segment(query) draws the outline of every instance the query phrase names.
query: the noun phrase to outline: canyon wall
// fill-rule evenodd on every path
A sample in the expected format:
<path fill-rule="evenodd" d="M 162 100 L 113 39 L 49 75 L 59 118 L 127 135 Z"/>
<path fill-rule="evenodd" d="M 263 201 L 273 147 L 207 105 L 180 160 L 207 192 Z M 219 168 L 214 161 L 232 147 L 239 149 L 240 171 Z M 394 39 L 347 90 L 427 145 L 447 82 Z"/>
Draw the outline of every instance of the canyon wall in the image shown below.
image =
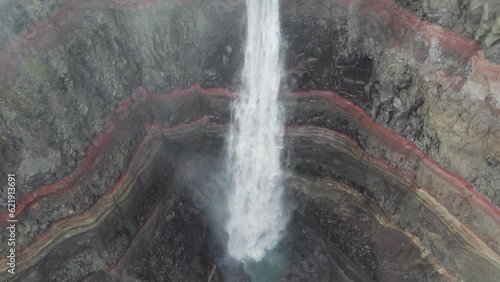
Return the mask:
<path fill-rule="evenodd" d="M 72 1 L 8 1 L 3 4 L 0 59 L 0 121 L 1 182 L 6 183 L 6 173 L 16 173 L 18 184 L 18 268 L 17 281 L 72 281 L 85 278 L 92 281 L 107 281 L 180 279 L 226 281 L 249 279 L 238 263 L 223 261 L 214 237 L 224 237 L 210 226 L 210 208 L 223 199 L 225 184 L 207 185 L 222 165 L 224 140 L 229 120 L 229 103 L 241 83 L 244 13 L 243 1 L 136 1 Z M 282 99 L 287 109 L 287 140 L 283 162 L 290 172 L 288 196 L 296 208 L 285 244 L 292 254 L 280 280 L 312 279 L 316 281 L 384 281 L 391 280 L 430 281 L 494 281 L 500 272 L 500 107 L 500 77 L 498 33 L 498 5 L 492 1 L 428 1 L 286 0 L 282 4 L 285 71 Z M 6 197 L 0 198 L 1 242 L 5 242 Z M 10 279 L 2 259 L 2 278 Z"/>

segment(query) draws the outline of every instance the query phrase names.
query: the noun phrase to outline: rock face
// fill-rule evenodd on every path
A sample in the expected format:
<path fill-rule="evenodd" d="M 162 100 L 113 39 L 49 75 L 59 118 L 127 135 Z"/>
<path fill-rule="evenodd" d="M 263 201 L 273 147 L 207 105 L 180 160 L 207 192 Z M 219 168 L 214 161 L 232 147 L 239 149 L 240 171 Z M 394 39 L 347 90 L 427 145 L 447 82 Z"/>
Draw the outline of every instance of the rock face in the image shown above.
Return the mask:
<path fill-rule="evenodd" d="M 101 1 L 73 1 L 56 10 L 47 22 L 36 25 L 23 36 L 15 38 L 5 46 L 0 57 L 3 67 L 1 73 L 2 117 L 2 150 L 10 155 L 2 171 L 17 168 L 20 183 L 18 192 L 24 194 L 34 187 L 55 182 L 74 170 L 97 134 L 104 130 L 108 114 L 139 85 L 154 91 L 166 91 L 201 83 L 205 86 L 229 86 L 230 78 L 239 65 L 240 37 L 236 16 L 221 18 L 213 5 L 200 6 L 195 3 L 183 5 L 172 3 L 166 3 L 157 6 L 130 7 L 125 0 L 115 4 Z M 0 207 L 6 207 L 3 197 Z M 20 129 L 12 132 L 12 128 Z"/>
<path fill-rule="evenodd" d="M 48 280 L 71 280 L 92 274 L 88 279 L 123 279 L 131 277 L 155 281 L 166 279 L 178 280 L 189 271 L 193 281 L 203 280 L 217 269 L 217 251 L 208 251 L 213 244 L 208 235 L 207 219 L 212 212 L 211 207 L 219 205 L 226 187 L 214 177 L 222 170 L 221 155 L 229 114 L 230 93 L 219 90 L 202 91 L 199 87 L 161 96 L 150 94 L 140 89 L 118 109 L 127 109 L 127 115 L 122 115 L 122 110 L 117 111 L 118 118 L 100 141 L 109 144 L 87 160 L 91 162 L 74 185 L 58 186 L 34 196 L 18 218 L 28 226 L 40 224 L 50 226 L 45 230 L 23 233 L 23 249 L 18 256 L 19 264 L 17 279 Z M 284 101 L 286 105 L 301 108 L 294 113 L 299 119 L 289 120 L 287 130 L 288 166 L 292 175 L 288 180 L 297 208 L 288 236 L 290 257 L 288 269 L 282 273 L 284 281 L 302 278 L 330 281 L 336 277 L 348 281 L 403 279 L 453 280 L 456 276 L 469 280 L 479 277 L 493 281 L 500 268 L 497 253 L 490 247 L 498 244 L 498 229 L 491 225 L 473 226 L 488 235 L 475 233 L 455 215 L 452 206 L 456 202 L 431 196 L 432 184 L 422 187 L 401 167 L 394 167 L 385 157 L 394 159 L 401 155 L 396 145 L 406 146 L 408 159 L 420 152 L 414 146 L 372 122 L 360 108 L 332 93 L 312 92 L 301 96 L 289 95 Z M 91 174 L 102 171 L 100 165 L 122 154 L 119 150 L 113 151 L 114 146 L 134 124 L 132 120 L 142 121 L 145 134 L 118 181 L 103 195 L 88 190 L 96 180 Z M 87 196 L 97 199 L 88 209 L 56 221 L 47 210 L 79 203 Z M 473 194 L 469 209 L 471 219 L 477 219 L 476 212 L 485 221 L 496 224 L 497 215 L 477 202 L 481 196 Z M 428 170 L 428 177 L 440 181 L 441 193 L 456 193 L 455 198 L 460 197 L 458 179 L 435 179 Z M 383 140 L 390 141 L 376 147 L 388 153 L 381 159 L 364 147 Z M 433 168 L 431 163 L 418 159 L 412 163 L 423 171 Z M 311 234 L 310 248 L 298 243 L 304 234 Z M 145 112 L 152 116 L 150 120 L 138 118 Z M 146 247 L 156 241 L 163 248 Z M 452 191 L 445 191 L 447 181 Z M 326 108 L 329 113 L 318 117 Z M 416 211 L 421 219 L 415 220 Z M 225 271 L 217 275 L 224 277 Z"/>
<path fill-rule="evenodd" d="M 2 4 L 9 17 L 1 17 L 0 149 L 2 158 L 0 181 L 6 183 L 6 173 L 17 173 L 18 244 L 16 275 L 7 274 L 6 249 L 1 248 L 0 281 L 216 281 L 253 281 L 241 264 L 226 258 L 220 220 L 224 218 L 224 140 L 230 118 L 230 102 L 238 88 L 242 57 L 244 1 L 70 1 L 8 1 Z M 288 255 L 274 281 L 495 281 L 500 273 L 500 72 L 496 35 L 497 4 L 492 1 L 408 1 L 284 0 L 282 19 L 286 76 L 282 98 L 287 114 L 286 146 L 282 163 L 289 170 L 287 202 L 294 207 L 294 215 L 280 250 Z M 6 197 L 0 203 L 1 242 L 6 242 Z"/>
<path fill-rule="evenodd" d="M 498 107 L 500 98 L 499 67 L 486 59 L 479 45 L 464 37 L 424 21 L 390 1 L 381 0 L 364 2 L 326 1 L 322 8 L 297 1 L 290 1 L 284 14 L 296 22 L 303 17 L 308 18 L 297 27 L 284 24 L 285 31 L 290 28 L 298 32 L 290 40 L 289 64 L 296 67 L 290 69 L 300 90 L 331 89 L 362 106 L 375 120 L 415 144 L 444 167 L 464 177 L 493 202 L 499 206 L 499 187 L 496 181 L 500 177 L 498 144 L 500 124 Z M 326 31 L 334 40 L 327 42 L 322 36 Z M 322 32 L 317 34 L 306 31 L 314 27 Z M 307 45 L 301 44 L 298 38 L 306 38 Z M 323 58 L 322 53 L 330 59 Z"/>
<path fill-rule="evenodd" d="M 479 41 L 484 49 L 487 58 L 496 63 L 500 63 L 500 46 L 499 42 L 500 36 L 500 2 L 492 0 L 470 0 L 460 1 L 458 0 L 422 1 L 398 0 L 397 3 L 413 12 L 421 18 L 434 22 L 441 26 L 449 29 Z"/>

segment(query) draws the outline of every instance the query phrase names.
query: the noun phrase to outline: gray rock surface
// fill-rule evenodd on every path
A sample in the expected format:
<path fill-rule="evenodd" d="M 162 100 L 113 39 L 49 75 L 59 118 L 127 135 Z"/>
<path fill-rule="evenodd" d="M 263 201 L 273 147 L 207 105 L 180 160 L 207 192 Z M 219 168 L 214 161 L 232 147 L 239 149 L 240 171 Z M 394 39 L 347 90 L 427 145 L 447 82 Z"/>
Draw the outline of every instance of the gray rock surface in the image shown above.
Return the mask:
<path fill-rule="evenodd" d="M 373 119 L 415 144 L 445 168 L 465 178 L 494 203 L 500 205 L 500 187 L 495 185 L 496 179 L 500 179 L 500 151 L 498 146 L 500 123 L 496 110 L 498 106 L 498 75 L 493 72 L 491 80 L 474 81 L 479 77 L 488 76 L 488 68 L 495 68 L 496 64 L 486 61 L 481 64 L 491 64 L 477 71 L 474 65 L 478 55 L 474 52 L 472 40 L 465 41 L 470 45 L 464 45 L 463 41 L 457 42 L 457 34 L 440 29 L 407 14 L 400 18 L 394 2 L 382 0 L 354 4 L 346 4 L 340 1 L 324 1 L 317 5 L 310 5 L 298 0 L 290 0 L 284 12 L 284 35 L 295 33 L 287 38 L 289 66 L 291 84 L 298 90 L 323 89 L 332 89 L 364 108 Z"/>
<path fill-rule="evenodd" d="M 397 0 L 398 4 L 410 10 L 422 18 L 436 23 L 442 27 L 447 28 L 476 40 L 480 42 L 485 51 L 485 56 L 493 62 L 500 63 L 500 3 L 496 0 Z"/>
<path fill-rule="evenodd" d="M 67 4 L 71 0 L 23 0 L 15 1 L 8 0 L 0 2 L 0 48 L 5 47 L 7 43 L 17 35 L 27 31 L 29 27 L 45 20 L 51 16 L 55 10 Z"/>
<path fill-rule="evenodd" d="M 204 84 L 208 87 L 219 86 L 230 87 L 233 74 L 241 60 L 240 32 L 237 12 L 229 8 L 223 9 L 214 5 L 196 5 L 162 4 L 154 8 L 132 8 L 108 6 L 98 2 L 97 6 L 72 12 L 83 17 L 65 18 L 55 23 L 54 31 L 41 32 L 40 36 L 47 39 L 23 45 L 25 51 L 3 48 L 3 56 L 21 56 L 14 60 L 15 67 L 4 77 L 0 86 L 0 134 L 0 151 L 2 155 L 2 172 L 17 172 L 19 198 L 34 187 L 54 183 L 75 169 L 96 136 L 104 130 L 109 113 L 114 109 L 140 85 L 152 91 L 164 92 L 197 84 Z M 31 20 L 28 13 L 13 15 L 18 20 Z M 7 3 L 11 9 L 20 5 L 12 1 Z M 5 197 L 0 200 L 1 209 L 5 209 Z M 220 20 L 223 12 L 225 16 L 224 21 Z M 5 182 L 3 173 L 0 181 Z"/>

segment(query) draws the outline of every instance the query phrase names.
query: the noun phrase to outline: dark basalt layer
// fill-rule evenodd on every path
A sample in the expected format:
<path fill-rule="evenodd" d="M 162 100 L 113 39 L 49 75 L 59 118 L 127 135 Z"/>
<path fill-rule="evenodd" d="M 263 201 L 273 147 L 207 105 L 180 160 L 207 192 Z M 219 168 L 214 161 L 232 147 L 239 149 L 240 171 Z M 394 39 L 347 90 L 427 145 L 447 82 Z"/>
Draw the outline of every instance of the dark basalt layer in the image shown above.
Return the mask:
<path fill-rule="evenodd" d="M 442 26 L 477 40 L 480 42 L 485 51 L 486 56 L 492 61 L 500 64 L 500 38 L 496 26 L 500 21 L 500 2 L 492 0 L 436 1 L 424 1 L 396 0 L 398 4 L 410 10 L 422 18 L 434 22 Z"/>
<path fill-rule="evenodd" d="M 149 281 L 250 281 L 241 264 L 224 258 L 224 234 L 213 220 L 224 200 L 225 182 L 221 180 L 230 101 L 239 85 L 242 59 L 243 1 L 50 0 L 43 3 L 9 2 L 0 6 L 16 15 L 16 23 L 9 17 L 0 17 L 3 29 L 0 56 L 0 121 L 1 183 L 6 173 L 17 173 L 18 261 L 15 277 L 6 273 L 5 249 L 1 248 L 0 281 L 125 281 L 139 279 Z M 461 1 L 459 17 L 481 6 L 491 21 L 483 23 L 479 43 L 419 18 L 424 17 L 446 27 L 457 22 L 474 31 L 475 20 L 456 18 L 454 14 L 422 14 L 428 3 L 383 0 L 323 0 L 319 1 L 285 0 L 282 19 L 286 73 L 282 100 L 287 109 L 287 129 L 283 163 L 288 169 L 287 202 L 295 211 L 281 248 L 288 258 L 277 281 L 495 281 L 500 272 L 500 119 L 500 66 L 495 65 L 494 10 L 480 1 Z M 0 200 L 0 241 L 5 242 L 6 201 Z"/>

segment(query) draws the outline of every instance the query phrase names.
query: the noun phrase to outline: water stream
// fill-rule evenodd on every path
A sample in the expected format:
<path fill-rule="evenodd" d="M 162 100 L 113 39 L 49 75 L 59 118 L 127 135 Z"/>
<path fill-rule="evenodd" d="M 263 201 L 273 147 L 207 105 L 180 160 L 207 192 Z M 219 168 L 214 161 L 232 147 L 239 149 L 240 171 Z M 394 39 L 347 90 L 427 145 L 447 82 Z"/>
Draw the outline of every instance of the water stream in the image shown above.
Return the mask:
<path fill-rule="evenodd" d="M 233 105 L 233 118 L 228 143 L 228 167 L 231 178 L 232 189 L 228 201 L 229 218 L 226 224 L 226 230 L 229 236 L 228 243 L 228 254 L 238 260 L 250 259 L 256 261 L 262 260 L 267 251 L 276 247 L 283 235 L 288 219 L 283 203 L 282 169 L 280 163 L 280 152 L 283 147 L 283 113 L 278 99 L 281 74 L 280 55 L 280 42 L 279 0 L 247 0 L 247 33 L 243 79 L 243 87 Z"/>

